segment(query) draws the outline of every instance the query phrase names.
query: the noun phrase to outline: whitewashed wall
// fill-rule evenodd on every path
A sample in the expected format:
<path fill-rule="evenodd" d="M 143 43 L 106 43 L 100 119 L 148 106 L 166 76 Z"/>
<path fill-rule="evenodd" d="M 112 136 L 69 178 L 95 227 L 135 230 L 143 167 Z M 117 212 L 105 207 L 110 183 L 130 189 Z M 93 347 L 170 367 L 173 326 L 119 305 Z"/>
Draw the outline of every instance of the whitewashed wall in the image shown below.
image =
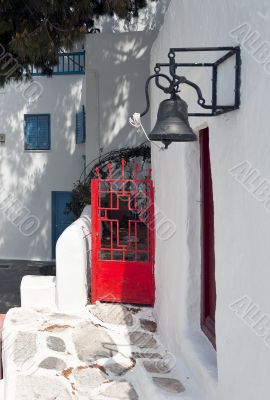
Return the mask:
<path fill-rule="evenodd" d="M 16 92 L 14 88 L 7 87 L 0 93 L 0 132 L 6 135 L 6 145 L 0 145 L 0 187 L 7 194 L 13 195 L 22 206 L 28 208 L 32 214 L 40 219 L 40 227 L 34 235 L 28 236 L 22 235 L 20 229 L 10 222 L 7 210 L 0 207 L 0 258 L 43 260 L 51 260 L 51 191 L 70 191 L 84 168 L 82 156 L 85 152 L 85 145 L 75 145 L 75 114 L 85 102 L 85 77 L 79 76 L 59 76 L 54 78 L 39 77 L 35 78 L 43 88 L 43 92 L 39 99 L 31 103 L 24 98 L 21 93 Z M 51 113 L 51 150 L 47 151 L 29 152 L 24 151 L 24 116 L 28 113 Z"/>
<path fill-rule="evenodd" d="M 18 201 L 40 219 L 40 229 L 29 237 L 23 236 L 20 231 L 7 217 L 8 211 L 0 208 L 0 224 L 1 228 L 0 245 L 1 258 L 47 260 L 51 259 L 51 191 L 69 191 L 81 175 L 84 167 L 82 155 L 86 154 L 87 162 L 112 149 L 136 145 L 146 140 L 143 135 L 139 136 L 127 121 L 134 111 L 140 111 L 145 107 L 144 90 L 144 82 L 149 73 L 150 57 L 150 50 L 156 34 L 152 32 L 133 32 L 129 33 L 107 33 L 87 36 L 85 44 L 86 54 L 86 76 L 64 76 L 49 78 L 35 78 L 44 91 L 37 101 L 28 102 L 22 94 L 9 86 L 0 92 L 0 133 L 6 134 L 6 143 L 0 147 L 0 184 L 6 193 L 12 193 Z M 25 113 L 51 113 L 51 150 L 43 152 L 24 152 L 24 117 Z M 75 114 L 83 103 L 86 108 L 86 145 L 75 145 Z M 143 120 L 145 125 L 149 129 L 149 116 Z"/>
<path fill-rule="evenodd" d="M 87 107 L 86 111 L 87 125 L 86 156 L 88 162 L 99 155 L 100 149 L 104 154 L 110 150 L 127 146 L 134 146 L 146 140 L 144 135 L 139 136 L 128 122 L 129 117 L 136 111 L 140 112 L 145 108 L 144 83 L 149 74 L 150 52 L 154 37 L 154 33 L 148 32 L 134 32 L 132 33 L 124 33 L 88 35 L 86 43 L 87 60 L 86 65 L 86 91 Z M 145 127 L 149 128 L 149 116 L 144 119 Z"/>
<path fill-rule="evenodd" d="M 270 89 L 269 65 L 264 67 L 263 61 L 269 53 L 267 45 L 270 35 L 269 14 L 269 4 L 267 0 L 226 0 L 172 0 L 165 18 L 165 23 L 152 49 L 151 63 L 166 61 L 169 47 L 238 45 L 231 31 L 243 24 L 250 29 L 251 39 L 242 44 L 242 56 L 243 66 L 240 110 L 215 118 L 191 118 L 191 124 L 195 130 L 209 125 L 215 217 L 215 243 L 217 302 L 216 320 L 217 336 L 217 352 L 216 356 L 208 341 L 200 331 L 200 193 L 199 170 L 199 143 L 172 144 L 167 151 L 161 152 L 153 145 L 153 157 L 157 206 L 177 224 L 176 234 L 166 242 L 157 237 L 156 250 L 156 275 L 157 293 L 156 310 L 161 335 L 172 351 L 184 356 L 201 383 L 219 400 L 249 400 L 269 398 L 270 382 L 267 375 L 270 361 L 270 350 L 264 339 L 268 331 L 269 317 L 264 317 L 261 328 L 259 320 L 265 314 L 270 315 L 269 291 L 270 274 L 269 259 L 270 216 L 262 200 L 268 197 L 268 188 L 265 195 L 251 194 L 264 178 L 270 178 L 270 126 L 268 94 Z M 257 181 L 251 179 L 242 185 L 234 179 L 228 170 L 247 159 L 250 166 L 257 170 Z M 243 320 L 244 311 L 248 310 L 247 301 L 237 315 L 230 308 L 230 304 L 247 295 L 258 306 L 250 308 L 252 312 Z M 158 105 L 163 98 L 155 88 L 152 93 L 152 126 L 155 121 Z M 205 88 L 205 75 L 196 70 L 196 74 L 189 70 L 188 76 Z M 229 99 L 229 82 L 225 79 L 220 86 L 220 98 Z M 193 105 L 195 98 L 188 90 L 183 90 L 183 98 Z M 260 52 L 255 50 L 264 44 L 266 50 L 259 64 Z"/>

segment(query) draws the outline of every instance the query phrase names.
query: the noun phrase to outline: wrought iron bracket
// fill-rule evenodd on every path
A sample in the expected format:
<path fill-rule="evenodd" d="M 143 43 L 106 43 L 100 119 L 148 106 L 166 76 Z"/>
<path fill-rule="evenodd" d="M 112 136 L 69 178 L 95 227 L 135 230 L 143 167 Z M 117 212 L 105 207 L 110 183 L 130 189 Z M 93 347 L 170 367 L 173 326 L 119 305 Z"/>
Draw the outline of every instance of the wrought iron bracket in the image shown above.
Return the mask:
<path fill-rule="evenodd" d="M 149 90 L 150 80 L 155 79 L 156 86 L 165 93 L 170 94 L 172 98 L 180 91 L 179 89 L 180 85 L 185 84 L 193 88 L 196 92 L 198 97 L 197 102 L 199 106 L 210 112 L 192 113 L 187 114 L 190 116 L 214 116 L 223 114 L 235 110 L 239 109 L 240 105 L 241 68 L 241 50 L 239 46 L 234 47 L 213 47 L 191 48 L 171 48 L 168 55 L 169 61 L 168 63 L 156 63 L 154 70 L 154 74 L 150 76 L 146 82 L 145 90 L 147 105 L 146 110 L 140 115 L 143 116 L 148 112 L 150 107 Z M 234 69 L 234 94 L 234 104 L 230 105 L 222 105 L 217 103 L 218 93 L 218 74 L 219 68 L 224 62 L 233 57 L 235 58 Z M 177 74 L 177 69 L 182 67 L 211 68 L 212 72 L 212 77 L 211 104 L 206 104 L 206 101 L 199 86 L 185 77 Z M 201 52 L 225 52 L 225 54 L 223 55 L 214 62 L 209 62 L 203 63 L 199 62 L 181 63 L 176 63 L 176 54 L 186 52 L 192 53 Z M 168 86 L 163 86 L 160 82 L 160 78 L 165 78 L 168 82 Z M 162 71 L 166 68 L 166 74 Z"/>

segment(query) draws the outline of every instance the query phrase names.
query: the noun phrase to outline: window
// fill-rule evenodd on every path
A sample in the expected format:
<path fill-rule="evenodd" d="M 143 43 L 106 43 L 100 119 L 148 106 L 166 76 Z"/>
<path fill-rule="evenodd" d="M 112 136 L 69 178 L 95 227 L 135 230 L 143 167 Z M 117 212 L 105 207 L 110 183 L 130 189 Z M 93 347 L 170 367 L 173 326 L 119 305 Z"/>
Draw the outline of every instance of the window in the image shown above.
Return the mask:
<path fill-rule="evenodd" d="M 203 129 L 200 133 L 201 174 L 201 238 L 202 260 L 202 291 L 201 314 L 201 323 L 203 331 L 214 346 L 216 345 L 215 334 L 215 322 L 216 300 L 215 267 L 214 238 L 214 210 L 211 169 L 209 146 L 209 134 L 208 129 Z"/>
<path fill-rule="evenodd" d="M 31 115 L 29 114 L 24 116 L 25 122 L 24 132 L 25 138 L 25 150 L 50 150 L 50 114 L 43 114 Z"/>
<path fill-rule="evenodd" d="M 85 136 L 86 132 L 85 121 L 85 108 L 86 107 L 82 106 L 82 111 L 76 113 L 76 144 L 80 144 L 85 143 Z"/>

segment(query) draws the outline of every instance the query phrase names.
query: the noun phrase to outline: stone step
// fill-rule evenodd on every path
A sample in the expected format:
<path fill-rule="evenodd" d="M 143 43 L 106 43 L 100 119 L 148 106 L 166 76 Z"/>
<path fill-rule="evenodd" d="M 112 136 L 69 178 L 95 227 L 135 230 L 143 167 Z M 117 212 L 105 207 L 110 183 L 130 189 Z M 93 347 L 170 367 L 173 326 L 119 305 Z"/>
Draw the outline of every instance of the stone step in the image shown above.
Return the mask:
<path fill-rule="evenodd" d="M 45 276 L 27 275 L 23 277 L 21 284 L 21 307 L 48 307 L 54 309 L 56 306 L 56 280 L 55 276 Z"/>

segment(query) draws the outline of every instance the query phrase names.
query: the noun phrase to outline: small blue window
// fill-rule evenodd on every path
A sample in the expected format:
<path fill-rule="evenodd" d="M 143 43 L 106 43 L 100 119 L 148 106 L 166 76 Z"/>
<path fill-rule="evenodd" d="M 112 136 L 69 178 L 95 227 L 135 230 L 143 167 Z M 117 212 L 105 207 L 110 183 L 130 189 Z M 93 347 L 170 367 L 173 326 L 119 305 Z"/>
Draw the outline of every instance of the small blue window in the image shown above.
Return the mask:
<path fill-rule="evenodd" d="M 25 126 L 24 125 L 25 145 L 25 150 L 50 150 L 50 114 L 28 114 L 24 116 L 24 120 Z"/>
<path fill-rule="evenodd" d="M 76 113 L 76 144 L 80 144 L 85 143 L 86 130 L 85 117 L 85 108 L 86 107 L 82 106 L 82 111 Z"/>

